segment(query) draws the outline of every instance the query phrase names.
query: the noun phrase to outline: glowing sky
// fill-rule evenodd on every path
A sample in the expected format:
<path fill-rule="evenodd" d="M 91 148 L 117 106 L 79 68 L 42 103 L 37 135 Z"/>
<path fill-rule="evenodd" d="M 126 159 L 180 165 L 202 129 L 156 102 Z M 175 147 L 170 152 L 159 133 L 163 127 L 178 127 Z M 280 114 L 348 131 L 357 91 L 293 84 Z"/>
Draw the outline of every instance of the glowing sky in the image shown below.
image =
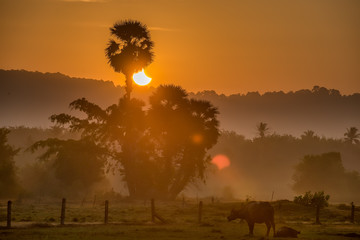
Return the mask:
<path fill-rule="evenodd" d="M 348 94 L 360 91 L 360 1 L 356 0 L 119 0 L 0 0 L 0 69 L 22 69 L 45 72 L 59 72 L 72 76 L 109 80 L 113 80 L 116 84 L 124 84 L 123 76 L 114 72 L 106 62 L 104 52 L 109 36 L 109 29 L 116 20 L 133 19 L 143 22 L 150 28 L 152 38 L 155 43 L 155 61 L 145 70 L 152 79 L 151 86 L 170 83 L 180 85 L 190 91 L 211 89 L 224 94 L 253 91 L 286 91 L 310 88 L 316 85 L 339 89 L 343 93 Z"/>

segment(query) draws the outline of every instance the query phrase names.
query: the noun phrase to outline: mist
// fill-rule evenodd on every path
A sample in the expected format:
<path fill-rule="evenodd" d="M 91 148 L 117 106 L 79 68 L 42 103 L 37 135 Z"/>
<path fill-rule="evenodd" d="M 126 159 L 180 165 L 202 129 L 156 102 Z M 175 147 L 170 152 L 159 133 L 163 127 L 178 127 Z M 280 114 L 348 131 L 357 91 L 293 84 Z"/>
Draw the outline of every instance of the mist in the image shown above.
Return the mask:
<path fill-rule="evenodd" d="M 338 90 L 315 86 L 310 90 L 300 90 L 293 92 L 251 93 L 226 96 L 210 91 L 189 94 L 191 98 L 208 100 L 218 108 L 221 132 L 218 142 L 208 153 L 211 157 L 221 154 L 227 156 L 231 164 L 221 170 L 209 162 L 206 173 L 205 183 L 201 181 L 193 183 L 182 192 L 182 196 L 197 197 L 215 197 L 219 199 L 244 199 L 267 200 L 290 199 L 304 190 L 326 190 L 331 196 L 331 201 L 338 202 L 360 201 L 359 192 L 351 190 L 359 186 L 360 158 L 360 145 L 346 142 L 343 135 L 351 127 L 359 128 L 360 113 L 358 109 L 360 102 L 360 94 L 342 95 Z M 33 153 L 27 150 L 35 142 L 49 138 L 70 139 L 79 139 L 79 135 L 62 128 L 54 128 L 49 119 L 50 115 L 63 112 L 76 114 L 68 109 L 69 103 L 79 97 L 86 97 L 103 107 L 116 103 L 124 91 L 121 87 L 115 87 L 111 82 L 73 78 L 60 74 L 45 74 L 37 72 L 17 71 L 1 71 L 0 72 L 1 97 L 0 106 L 1 118 L 0 125 L 10 129 L 9 144 L 22 150 L 14 157 L 19 181 L 28 196 L 75 194 L 80 186 L 70 186 L 68 192 L 60 191 L 62 187 L 55 175 L 49 168 L 50 162 L 39 161 L 38 157 L 45 152 L 39 149 Z M 322 183 L 313 189 L 309 186 L 300 190 L 295 187 L 296 168 L 306 155 L 319 155 L 331 152 L 339 153 L 339 168 L 337 172 L 347 193 L 342 192 L 338 189 L 329 189 L 332 183 L 325 180 L 315 180 Z M 122 181 L 118 170 L 113 168 L 104 172 L 100 181 L 79 194 L 83 196 L 114 191 L 123 196 L 127 196 L 126 184 Z M 155 90 L 151 88 L 135 88 L 133 96 L 145 100 Z M 266 123 L 267 129 L 265 136 L 260 138 L 257 127 L 259 122 Z M 306 133 L 312 132 L 309 137 Z"/>

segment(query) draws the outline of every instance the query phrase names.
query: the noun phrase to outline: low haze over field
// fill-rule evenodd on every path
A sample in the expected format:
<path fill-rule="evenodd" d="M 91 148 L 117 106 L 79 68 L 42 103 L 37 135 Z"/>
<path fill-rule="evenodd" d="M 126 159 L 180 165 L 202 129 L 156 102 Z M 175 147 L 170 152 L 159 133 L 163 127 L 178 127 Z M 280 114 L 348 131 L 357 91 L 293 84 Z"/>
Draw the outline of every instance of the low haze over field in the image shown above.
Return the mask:
<path fill-rule="evenodd" d="M 323 174 L 329 178 L 317 178 L 317 174 L 309 175 L 316 180 L 310 184 L 300 182 L 300 189 L 310 189 L 316 186 L 316 190 L 325 190 L 332 195 L 332 201 L 341 202 L 360 199 L 355 189 L 360 185 L 359 170 L 360 144 L 346 142 L 344 134 L 352 128 L 360 128 L 359 119 L 360 94 L 342 95 L 338 90 L 315 86 L 311 89 L 303 89 L 292 92 L 267 92 L 263 94 L 256 92 L 228 95 L 218 94 L 214 91 L 205 91 L 194 93 L 189 93 L 189 97 L 200 100 L 206 100 L 218 107 L 221 135 L 217 143 L 209 152 L 213 158 L 207 172 L 207 182 L 198 188 L 192 186 L 184 192 L 190 196 L 216 196 L 222 198 L 242 198 L 251 197 L 256 199 L 269 200 L 273 193 L 275 199 L 292 198 L 294 191 L 292 187 L 294 183 L 293 177 L 297 166 L 305 155 L 320 154 L 339 151 L 340 155 L 335 158 L 334 169 Z M 78 98 L 85 98 L 94 102 L 103 108 L 118 102 L 119 96 L 123 96 L 125 91 L 123 87 L 115 87 L 113 83 L 89 79 L 72 78 L 59 73 L 47 73 L 20 71 L 8 71 L 0 70 L 0 127 L 10 127 L 9 141 L 11 145 L 25 150 L 37 141 L 57 137 L 62 139 L 79 137 L 79 136 L 57 128 L 49 129 L 52 125 L 49 116 L 63 112 L 83 117 L 78 111 L 68 109 L 69 103 Z M 38 153 L 31 154 L 27 151 L 21 151 L 15 158 L 24 186 L 30 191 L 53 194 L 54 186 L 43 186 L 31 171 L 39 171 L 36 159 Z M 115 171 L 115 176 L 108 174 L 111 183 L 102 182 L 102 189 L 112 188 L 126 195 L 123 182 L 119 178 L 119 174 Z M 148 107 L 148 96 L 152 95 L 156 89 L 135 87 L 131 96 L 145 100 Z M 193 140 L 200 143 L 203 139 L 201 135 L 194 135 Z M 260 135 L 258 125 L 262 123 L 264 132 Z M 336 185 L 333 181 L 333 174 L 337 174 Z"/>

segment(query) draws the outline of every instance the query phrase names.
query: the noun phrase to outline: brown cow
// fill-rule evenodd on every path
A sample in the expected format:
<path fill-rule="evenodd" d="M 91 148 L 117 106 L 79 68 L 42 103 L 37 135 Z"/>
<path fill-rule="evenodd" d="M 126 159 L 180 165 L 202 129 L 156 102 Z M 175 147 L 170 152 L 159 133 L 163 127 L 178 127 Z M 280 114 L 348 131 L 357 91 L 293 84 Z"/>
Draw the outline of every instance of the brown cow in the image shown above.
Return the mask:
<path fill-rule="evenodd" d="M 253 235 L 254 224 L 257 223 L 265 223 L 267 227 L 267 231 L 266 236 L 269 236 L 269 233 L 272 226 L 274 233 L 274 237 L 275 235 L 274 210 L 274 209 L 270 204 L 269 202 L 256 202 L 252 201 L 252 202 L 245 203 L 245 204 L 240 207 L 242 208 L 235 210 L 234 208 L 231 212 L 229 217 L 228 215 L 228 220 L 231 221 L 237 219 L 237 218 L 246 220 L 249 228 L 249 235 Z"/>

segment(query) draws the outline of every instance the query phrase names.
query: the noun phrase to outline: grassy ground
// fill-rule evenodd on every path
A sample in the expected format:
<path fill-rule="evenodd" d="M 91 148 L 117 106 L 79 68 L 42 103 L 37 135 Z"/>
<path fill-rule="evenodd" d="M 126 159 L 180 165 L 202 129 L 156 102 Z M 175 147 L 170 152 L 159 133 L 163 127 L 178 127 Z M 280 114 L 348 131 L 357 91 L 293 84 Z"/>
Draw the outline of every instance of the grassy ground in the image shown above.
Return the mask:
<path fill-rule="evenodd" d="M 166 239 L 185 239 L 189 240 L 196 239 L 261 239 L 265 234 L 265 224 L 255 224 L 254 237 L 246 236 L 248 229 L 246 222 L 240 220 L 228 222 L 226 218 L 232 207 L 236 207 L 237 203 L 213 203 L 209 200 L 204 200 L 202 222 L 198 224 L 198 206 L 196 202 L 156 202 L 157 213 L 167 221 L 165 224 L 158 222 L 154 224 L 151 220 L 150 202 L 132 202 L 110 201 L 109 212 L 109 224 L 104 225 L 104 204 L 100 202 L 95 204 L 89 202 L 84 204 L 78 201 L 68 201 L 67 205 L 65 226 L 59 226 L 61 200 L 49 200 L 48 202 L 28 201 L 13 204 L 12 221 L 13 228 L 6 230 L 6 201 L 0 201 L 0 240 L 11 239 L 68 239 L 155 239 L 159 240 Z M 345 205 L 337 206 L 332 205 L 321 212 L 322 225 L 314 225 L 314 219 L 315 209 L 299 206 L 287 201 L 273 202 L 275 210 L 276 227 L 286 226 L 291 227 L 301 232 L 298 239 L 357 239 L 338 235 L 339 234 L 360 233 L 360 221 L 353 224 L 349 223 L 350 207 Z M 360 215 L 358 210 L 354 219 L 360 220 Z"/>

